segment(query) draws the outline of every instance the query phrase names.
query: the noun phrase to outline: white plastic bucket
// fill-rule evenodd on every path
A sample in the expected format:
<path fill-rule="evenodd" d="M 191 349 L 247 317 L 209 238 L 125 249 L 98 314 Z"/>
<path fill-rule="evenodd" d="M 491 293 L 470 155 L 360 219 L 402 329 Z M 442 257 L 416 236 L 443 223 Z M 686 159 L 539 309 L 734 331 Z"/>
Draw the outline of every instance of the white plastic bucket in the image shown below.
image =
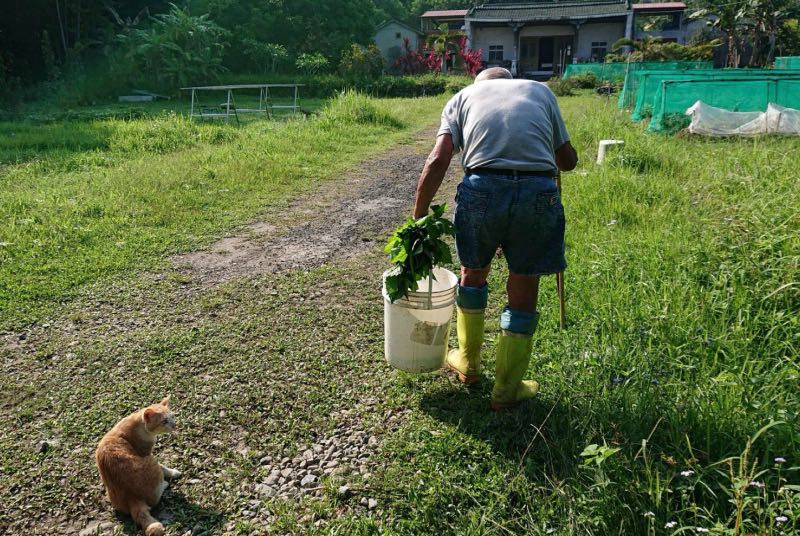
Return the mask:
<path fill-rule="evenodd" d="M 386 271 L 383 276 L 384 319 L 385 333 L 385 355 L 388 363 L 395 368 L 412 373 L 430 372 L 442 368 L 446 357 L 452 316 L 455 301 L 458 278 L 454 273 L 443 268 L 435 268 L 433 272 L 435 278 L 432 282 L 428 278 L 418 281 L 416 291 L 410 291 L 406 298 L 401 298 L 392 303 L 387 294 L 385 283 Z"/>

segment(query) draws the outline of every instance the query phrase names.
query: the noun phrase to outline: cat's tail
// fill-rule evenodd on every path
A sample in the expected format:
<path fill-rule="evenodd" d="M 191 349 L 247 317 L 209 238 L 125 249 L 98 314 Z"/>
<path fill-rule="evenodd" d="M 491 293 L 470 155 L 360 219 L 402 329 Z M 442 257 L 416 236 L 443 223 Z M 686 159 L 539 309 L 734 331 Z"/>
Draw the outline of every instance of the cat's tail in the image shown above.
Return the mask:
<path fill-rule="evenodd" d="M 132 518 L 144 529 L 146 536 L 163 536 L 165 531 L 163 525 L 156 519 L 151 516 L 150 511 L 150 507 L 143 501 L 132 501 L 129 508 Z"/>

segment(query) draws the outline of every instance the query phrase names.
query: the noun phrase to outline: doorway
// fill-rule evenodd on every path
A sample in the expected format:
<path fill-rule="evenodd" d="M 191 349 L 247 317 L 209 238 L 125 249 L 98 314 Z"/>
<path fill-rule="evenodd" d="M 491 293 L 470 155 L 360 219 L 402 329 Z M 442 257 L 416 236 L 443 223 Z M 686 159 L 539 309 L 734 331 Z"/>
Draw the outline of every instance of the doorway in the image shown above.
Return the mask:
<path fill-rule="evenodd" d="M 538 70 L 541 71 L 553 71 L 554 63 L 554 37 L 542 37 L 539 39 Z"/>

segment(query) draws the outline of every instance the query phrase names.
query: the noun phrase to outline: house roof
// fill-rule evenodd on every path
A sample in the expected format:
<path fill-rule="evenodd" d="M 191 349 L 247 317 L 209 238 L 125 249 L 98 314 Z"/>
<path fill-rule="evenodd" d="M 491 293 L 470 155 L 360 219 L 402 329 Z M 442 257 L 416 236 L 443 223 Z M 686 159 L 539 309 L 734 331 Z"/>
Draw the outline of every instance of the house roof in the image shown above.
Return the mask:
<path fill-rule="evenodd" d="M 435 18 L 458 17 L 464 17 L 468 14 L 468 10 L 428 10 L 420 16 L 423 18 Z"/>
<path fill-rule="evenodd" d="M 393 23 L 398 25 L 402 27 L 419 35 L 424 35 L 424 32 L 417 28 L 415 28 L 409 25 L 395 19 L 390 19 L 385 21 L 378 26 L 375 31 L 376 33 L 385 27 Z"/>
<path fill-rule="evenodd" d="M 470 10 L 467 18 L 471 21 L 493 22 L 514 21 L 520 22 L 531 21 L 625 16 L 628 12 L 627 2 L 615 0 L 596 0 L 592 1 L 580 0 L 554 1 L 546 0 L 526 3 L 508 4 L 491 4 L 479 6 Z"/>
<path fill-rule="evenodd" d="M 666 11 L 683 10 L 687 8 L 687 5 L 683 2 L 663 2 L 659 3 L 644 3 L 634 4 L 631 6 L 634 11 Z"/>

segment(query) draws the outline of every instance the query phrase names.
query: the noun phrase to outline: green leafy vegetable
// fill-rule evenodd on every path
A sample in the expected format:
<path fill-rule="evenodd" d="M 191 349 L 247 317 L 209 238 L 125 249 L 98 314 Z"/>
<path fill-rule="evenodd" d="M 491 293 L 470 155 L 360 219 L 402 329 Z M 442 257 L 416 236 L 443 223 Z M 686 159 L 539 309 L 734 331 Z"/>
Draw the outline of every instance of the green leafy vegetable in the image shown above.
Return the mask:
<path fill-rule="evenodd" d="M 385 248 L 395 266 L 388 272 L 385 284 L 391 302 L 407 296 L 409 291 L 416 290 L 418 281 L 431 275 L 435 266 L 452 262 L 452 255 L 449 245 L 441 239 L 445 236 L 453 236 L 455 232 L 455 225 L 443 216 L 448 206 L 444 204 L 431 206 L 432 213 L 416 220 L 409 218 L 406 223 L 394 231 Z"/>

